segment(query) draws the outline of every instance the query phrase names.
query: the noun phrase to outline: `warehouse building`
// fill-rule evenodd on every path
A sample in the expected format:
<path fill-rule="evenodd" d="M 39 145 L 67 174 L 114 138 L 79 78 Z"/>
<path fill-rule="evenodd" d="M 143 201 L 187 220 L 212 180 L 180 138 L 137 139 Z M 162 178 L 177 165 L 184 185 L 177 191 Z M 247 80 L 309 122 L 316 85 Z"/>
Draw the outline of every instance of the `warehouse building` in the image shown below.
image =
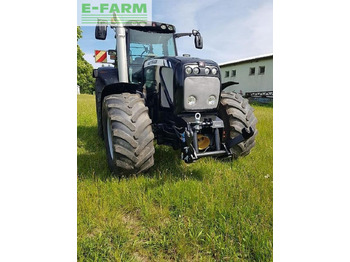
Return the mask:
<path fill-rule="evenodd" d="M 221 71 L 221 79 L 223 83 L 231 81 L 238 82 L 239 84 L 227 87 L 226 91 L 234 91 L 243 95 L 247 97 L 253 96 L 254 97 L 268 97 L 272 98 L 273 92 L 273 54 L 264 55 L 233 61 L 227 62 L 219 64 Z"/>

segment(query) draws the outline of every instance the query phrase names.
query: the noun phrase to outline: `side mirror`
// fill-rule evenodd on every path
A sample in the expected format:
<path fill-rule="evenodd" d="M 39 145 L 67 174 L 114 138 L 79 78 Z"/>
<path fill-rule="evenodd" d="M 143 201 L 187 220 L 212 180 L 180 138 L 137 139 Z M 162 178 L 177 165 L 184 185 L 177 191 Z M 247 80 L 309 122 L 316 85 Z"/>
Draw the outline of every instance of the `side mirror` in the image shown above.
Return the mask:
<path fill-rule="evenodd" d="M 101 20 L 99 19 L 95 29 L 95 38 L 101 40 L 105 40 L 107 35 L 107 21 L 103 20 Z"/>
<path fill-rule="evenodd" d="M 192 33 L 195 37 L 194 41 L 195 45 L 196 48 L 198 49 L 202 49 L 203 47 L 203 39 L 199 31 L 197 30 L 192 30 Z"/>
<path fill-rule="evenodd" d="M 117 54 L 116 50 L 108 50 L 108 55 L 109 55 L 111 60 L 115 60 L 117 55 Z"/>

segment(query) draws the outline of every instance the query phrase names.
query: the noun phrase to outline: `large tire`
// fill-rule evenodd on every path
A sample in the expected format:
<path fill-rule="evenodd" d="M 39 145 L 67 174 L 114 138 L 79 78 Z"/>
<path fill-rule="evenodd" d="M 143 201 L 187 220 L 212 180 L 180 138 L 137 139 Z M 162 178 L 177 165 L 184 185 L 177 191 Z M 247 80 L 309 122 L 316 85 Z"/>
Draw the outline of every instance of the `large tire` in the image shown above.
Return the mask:
<path fill-rule="evenodd" d="M 224 122 L 224 129 L 226 136 L 224 139 L 224 143 L 227 139 L 231 138 L 231 139 L 242 133 L 242 129 L 251 127 L 255 130 L 253 136 L 230 149 L 235 159 L 241 156 L 245 156 L 249 154 L 251 150 L 255 145 L 255 138 L 258 132 L 256 128 L 257 120 L 253 112 L 254 110 L 249 104 L 248 100 L 242 97 L 241 95 L 234 92 L 227 93 L 223 92 L 221 96 L 219 107 L 219 116 Z"/>
<path fill-rule="evenodd" d="M 139 94 L 122 93 L 110 95 L 105 97 L 103 102 L 102 115 L 103 130 L 108 163 L 110 170 L 115 174 L 119 176 L 136 174 L 146 170 L 153 166 L 154 162 L 153 156 L 155 151 L 153 143 L 154 135 L 152 131 L 151 121 L 148 114 L 148 110 Z"/>

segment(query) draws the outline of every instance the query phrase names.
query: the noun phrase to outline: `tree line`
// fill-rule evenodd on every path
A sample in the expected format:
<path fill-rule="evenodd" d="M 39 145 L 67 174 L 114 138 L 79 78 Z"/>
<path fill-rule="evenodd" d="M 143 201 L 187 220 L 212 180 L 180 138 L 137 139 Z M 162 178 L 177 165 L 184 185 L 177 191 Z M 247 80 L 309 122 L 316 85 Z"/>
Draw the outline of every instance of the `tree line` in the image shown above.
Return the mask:
<path fill-rule="evenodd" d="M 94 79 L 92 76 L 93 66 L 84 59 L 84 53 L 81 49 L 79 45 L 77 43 L 77 85 L 79 85 L 81 93 L 92 94 L 94 90 Z M 79 25 L 77 28 L 77 41 L 82 38 L 82 31 Z"/>

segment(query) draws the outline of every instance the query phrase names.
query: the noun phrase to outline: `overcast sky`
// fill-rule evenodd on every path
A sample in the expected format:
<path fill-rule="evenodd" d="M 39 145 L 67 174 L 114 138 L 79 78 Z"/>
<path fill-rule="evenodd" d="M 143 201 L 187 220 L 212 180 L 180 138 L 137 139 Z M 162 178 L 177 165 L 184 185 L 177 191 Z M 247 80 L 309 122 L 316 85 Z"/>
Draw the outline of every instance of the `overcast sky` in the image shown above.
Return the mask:
<path fill-rule="evenodd" d="M 178 39 L 177 44 L 179 56 L 185 53 L 195 57 L 210 59 L 220 63 L 253 56 L 267 54 L 273 52 L 273 7 L 272 0 L 253 0 L 249 1 L 243 0 L 226 1 L 212 0 L 194 0 L 190 1 L 186 0 L 153 0 L 153 21 L 169 23 L 175 25 L 177 32 L 191 32 L 192 29 L 199 29 L 204 39 L 204 46 L 202 50 L 195 49 L 193 41 L 193 37 L 185 37 Z M 82 27 L 83 33 L 83 37 L 78 43 L 85 54 L 85 59 L 96 68 L 102 64 L 95 65 L 93 56 L 94 50 L 105 50 L 115 48 L 115 41 L 112 29 L 109 29 L 106 41 L 94 40 L 94 27 Z"/>

